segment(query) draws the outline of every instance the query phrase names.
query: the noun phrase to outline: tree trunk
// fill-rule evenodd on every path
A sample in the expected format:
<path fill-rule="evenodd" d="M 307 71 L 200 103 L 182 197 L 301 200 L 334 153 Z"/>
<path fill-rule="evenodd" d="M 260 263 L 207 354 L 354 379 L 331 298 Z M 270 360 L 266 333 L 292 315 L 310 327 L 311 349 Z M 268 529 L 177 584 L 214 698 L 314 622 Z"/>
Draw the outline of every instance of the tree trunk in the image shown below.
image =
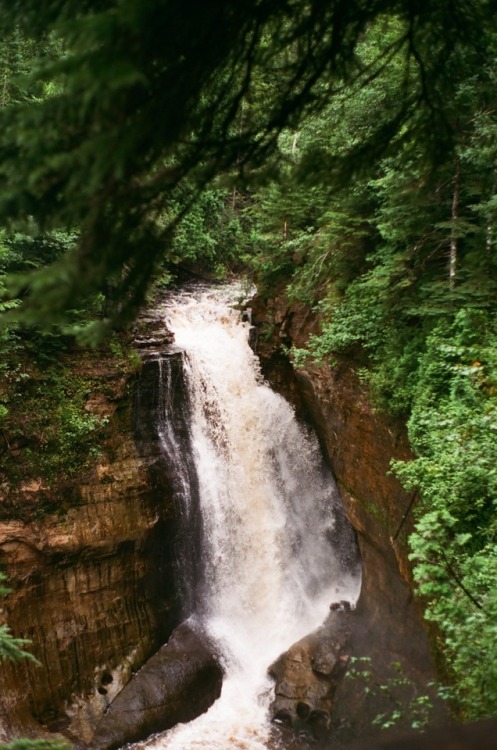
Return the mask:
<path fill-rule="evenodd" d="M 457 223 L 459 216 L 460 186 L 460 161 L 458 157 L 456 160 L 456 168 L 454 180 L 454 188 L 452 202 L 452 207 L 451 216 L 452 224 L 450 244 L 449 267 L 449 282 L 451 290 L 454 288 L 455 284 L 458 248 L 457 235 Z"/>
<path fill-rule="evenodd" d="M 245 104 L 245 100 L 243 98 L 241 101 L 240 112 L 239 129 L 238 134 L 240 138 L 242 134 L 244 125 Z M 234 211 L 236 207 L 237 191 L 236 187 L 234 185 L 231 198 L 232 210 Z M 240 163 L 240 156 L 238 153 L 236 161 L 236 167 L 238 170 Z"/>
<path fill-rule="evenodd" d="M 4 108 L 7 106 L 9 97 L 9 76 L 10 54 L 5 61 L 4 65 L 4 69 L 2 72 L 2 83 L 0 99 L 0 107 Z"/>
<path fill-rule="evenodd" d="M 488 256 L 490 256 L 492 252 L 493 243 L 494 223 L 494 219 L 493 212 L 494 211 L 490 210 L 487 216 L 486 227 L 486 251 Z M 490 199 L 494 196 L 497 190 L 497 163 L 494 167 L 494 182 L 492 187 Z"/>

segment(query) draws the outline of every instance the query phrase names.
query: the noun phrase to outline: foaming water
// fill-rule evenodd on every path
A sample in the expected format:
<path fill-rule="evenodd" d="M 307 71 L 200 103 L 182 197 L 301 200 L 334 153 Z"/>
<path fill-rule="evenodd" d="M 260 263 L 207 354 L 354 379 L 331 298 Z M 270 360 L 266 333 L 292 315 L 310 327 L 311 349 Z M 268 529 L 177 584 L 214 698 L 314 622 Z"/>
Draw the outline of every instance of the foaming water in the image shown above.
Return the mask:
<path fill-rule="evenodd" d="M 232 307 L 241 290 L 233 287 L 184 293 L 169 301 L 164 310 L 165 322 L 174 333 L 176 347 L 182 350 L 184 374 L 190 405 L 190 438 L 194 463 L 202 522 L 202 574 L 192 618 L 216 645 L 226 673 L 221 696 L 204 716 L 141 743 L 140 747 L 174 750 L 227 750 L 233 748 L 260 750 L 277 747 L 267 715 L 272 693 L 267 668 L 286 648 L 325 621 L 331 601 L 357 599 L 360 582 L 356 571 L 348 571 L 343 558 L 344 540 L 339 538 L 336 521 L 337 493 L 332 477 L 323 464 L 316 438 L 297 421 L 290 405 L 262 381 L 258 360 L 248 344 L 249 323 L 242 323 L 240 313 Z M 174 437 L 166 424 L 161 427 L 165 442 L 174 446 Z M 179 476 L 185 493 L 186 478 Z"/>

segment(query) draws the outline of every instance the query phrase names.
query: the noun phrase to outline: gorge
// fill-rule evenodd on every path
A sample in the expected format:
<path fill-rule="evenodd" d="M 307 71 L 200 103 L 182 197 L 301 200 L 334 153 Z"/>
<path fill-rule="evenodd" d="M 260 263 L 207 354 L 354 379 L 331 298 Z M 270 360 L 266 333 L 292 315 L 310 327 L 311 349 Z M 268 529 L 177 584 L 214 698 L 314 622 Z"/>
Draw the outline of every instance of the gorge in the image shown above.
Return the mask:
<path fill-rule="evenodd" d="M 272 672 L 277 680 L 274 716 L 298 728 L 323 721 L 330 730 L 329 698 L 333 691 L 332 729 L 344 740 L 370 735 L 372 718 L 379 711 L 378 701 L 368 708 L 363 684 L 343 683 L 332 688 L 328 677 L 341 656 L 370 660 L 378 679 L 387 680 L 391 661 L 400 661 L 414 697 L 422 690 L 431 672 L 427 642 L 411 597 L 401 535 L 394 545 L 390 538 L 410 499 L 386 475 L 389 452 L 404 451 L 401 432 L 396 432 L 370 409 L 350 369 L 326 373 L 323 368 L 294 376 L 278 345 L 259 335 L 259 351 L 265 375 L 316 425 L 325 455 L 330 459 L 350 519 L 357 532 L 363 562 L 363 589 L 344 642 L 328 657 L 328 666 L 316 668 L 324 646 L 336 640 L 338 611 L 332 611 L 323 626 L 331 604 L 345 600 L 355 603 L 359 592 L 355 539 L 340 509 L 340 502 L 329 471 L 322 464 L 316 442 L 298 425 L 288 404 L 261 380 L 258 363 L 248 345 L 248 325 L 217 293 L 200 291 L 153 313 L 154 323 L 142 322 L 143 335 L 137 337 L 144 361 L 136 386 L 134 441 L 124 433 L 80 490 L 82 501 L 63 518 L 50 519 L 29 530 L 21 524 L 3 524 L 1 550 L 12 578 L 20 583 L 6 606 L 15 634 L 31 637 L 50 681 L 42 684 L 39 671 L 24 664 L 3 675 L 11 705 L 4 705 L 6 731 L 31 730 L 32 736 L 63 730 L 71 739 L 110 748 L 115 739 L 105 740 L 106 722 L 112 719 L 113 701 L 131 676 L 186 618 L 192 630 L 205 635 L 225 674 L 223 696 L 199 721 L 174 731 L 153 747 L 194 747 L 196 731 L 205 747 L 229 747 L 219 738 L 219 713 L 232 713 L 248 747 L 265 747 L 269 727 L 263 718 L 270 702 L 266 670 L 289 647 L 287 661 L 275 663 Z M 271 315 L 273 335 L 281 342 L 307 334 L 302 311 L 253 304 L 253 320 L 262 329 Z M 122 391 L 113 418 L 130 430 L 130 403 Z M 175 335 L 174 349 L 160 322 L 164 316 Z M 41 624 L 38 631 L 26 629 L 25 616 Z M 301 664 L 303 677 L 292 673 L 291 664 Z M 215 675 L 209 689 L 214 699 L 217 689 Z M 204 745 L 213 734 L 222 744 Z M 68 597 L 67 608 L 60 609 L 61 594 Z M 265 707 L 260 705 L 256 695 L 266 694 Z M 321 692 L 309 686 L 317 679 Z M 236 731 L 228 722 L 228 738 Z"/>
<path fill-rule="evenodd" d="M 117 750 L 130 745 L 203 743 L 221 713 L 230 744 L 322 750 L 370 749 L 409 729 L 425 745 L 421 730 L 451 720 L 456 727 L 497 717 L 497 177 L 497 16 L 490 0 L 415 3 L 312 0 L 187 3 L 170 0 L 27 0 L 3 4 L 4 33 L 0 41 L 0 589 L 0 742 L 15 750 Z M 222 315 L 222 329 L 234 315 L 246 356 L 219 354 L 207 376 L 204 335 L 182 345 L 181 297 L 193 315 L 199 299 L 188 282 L 201 279 L 220 295 L 220 282 L 244 277 L 258 290 L 244 290 Z M 243 686 L 229 712 L 225 699 L 238 677 Z M 360 591 L 347 591 L 345 574 L 357 575 L 360 561 Z M 232 377 L 229 393 L 211 385 Z"/>

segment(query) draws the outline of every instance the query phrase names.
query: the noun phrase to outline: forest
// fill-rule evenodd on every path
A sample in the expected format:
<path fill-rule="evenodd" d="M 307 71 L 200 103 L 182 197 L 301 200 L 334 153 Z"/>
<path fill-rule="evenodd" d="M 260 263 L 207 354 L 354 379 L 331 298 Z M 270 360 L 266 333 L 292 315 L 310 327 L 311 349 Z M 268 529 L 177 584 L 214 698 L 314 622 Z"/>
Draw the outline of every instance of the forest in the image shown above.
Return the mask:
<path fill-rule="evenodd" d="M 438 691 L 460 722 L 497 716 L 497 20 L 490 0 L 359 0 L 241 0 L 237 3 L 122 0 L 24 0 L 3 5 L 0 51 L 0 424 L 7 446 L 36 428 L 20 415 L 22 406 L 43 426 L 47 446 L 16 463 L 4 452 L 1 470 L 18 482 L 24 474 L 54 478 L 92 461 L 103 423 L 82 408 L 86 382 L 69 381 L 62 362 L 68 347 L 106 347 L 119 362 L 130 361 L 125 335 L 138 310 L 156 291 L 196 276 L 217 280 L 243 276 L 253 281 L 265 299 L 281 294 L 307 305 L 322 323 L 305 348 L 286 352 L 295 366 L 352 356 L 376 406 L 406 423 L 414 460 L 393 462 L 391 469 L 407 490 L 415 491 L 414 530 L 409 540 L 413 579 L 427 619 L 434 630 L 440 675 Z M 19 658 L 29 648 L 0 626 L 0 659 Z"/>

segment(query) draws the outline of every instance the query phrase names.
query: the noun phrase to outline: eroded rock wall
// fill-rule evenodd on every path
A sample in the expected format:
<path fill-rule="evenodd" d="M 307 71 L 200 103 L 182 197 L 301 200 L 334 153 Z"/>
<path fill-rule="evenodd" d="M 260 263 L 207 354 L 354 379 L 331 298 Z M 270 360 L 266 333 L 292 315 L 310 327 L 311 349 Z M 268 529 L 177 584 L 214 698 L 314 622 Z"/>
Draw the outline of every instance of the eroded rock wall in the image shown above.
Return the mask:
<path fill-rule="evenodd" d="M 0 676 L 0 741 L 19 735 L 42 736 L 62 729 L 64 733 L 89 743 L 96 725 L 110 702 L 132 675 L 166 639 L 178 621 L 179 611 L 172 550 L 177 526 L 176 513 L 163 469 L 160 447 L 152 428 L 157 399 L 153 351 L 149 351 L 141 372 L 115 372 L 111 361 L 92 359 L 93 374 L 106 383 L 105 394 L 88 395 L 87 409 L 107 418 L 106 437 L 95 466 L 69 481 L 58 490 L 64 494 L 64 513 L 42 513 L 27 520 L 7 520 L 0 524 L 0 561 L 13 591 L 1 605 L 14 636 L 31 640 L 29 648 L 40 664 L 24 661 L 2 665 Z M 34 508 L 33 494 L 44 489 L 33 484 L 25 488 L 26 500 Z"/>
<path fill-rule="evenodd" d="M 426 685 L 434 675 L 428 637 L 423 623 L 421 608 L 414 598 L 408 558 L 407 538 L 412 526 L 412 517 L 409 511 L 413 498 L 411 494 L 404 491 L 390 470 L 391 459 L 409 459 L 410 455 L 405 426 L 374 410 L 366 388 L 359 378 L 354 362 L 342 358 L 332 366 L 311 364 L 294 371 L 285 352 L 292 346 L 304 348 L 310 335 L 319 331 L 319 318 L 301 304 L 287 304 L 283 295 L 268 302 L 255 298 L 252 305 L 253 323 L 259 328 L 258 349 L 264 373 L 273 386 L 293 402 L 298 413 L 315 427 L 341 492 L 347 515 L 356 530 L 363 564 L 363 580 L 351 653 L 357 658 L 367 658 L 368 669 L 374 668 L 377 683 L 394 684 L 396 676 L 410 685 L 410 694 L 413 699 L 426 691 Z M 350 725 L 349 737 L 371 736 L 371 724 L 378 709 L 366 695 L 365 685 L 346 682 L 336 695 L 334 709 L 336 723 Z M 436 715 L 445 714 L 437 706 Z"/>

